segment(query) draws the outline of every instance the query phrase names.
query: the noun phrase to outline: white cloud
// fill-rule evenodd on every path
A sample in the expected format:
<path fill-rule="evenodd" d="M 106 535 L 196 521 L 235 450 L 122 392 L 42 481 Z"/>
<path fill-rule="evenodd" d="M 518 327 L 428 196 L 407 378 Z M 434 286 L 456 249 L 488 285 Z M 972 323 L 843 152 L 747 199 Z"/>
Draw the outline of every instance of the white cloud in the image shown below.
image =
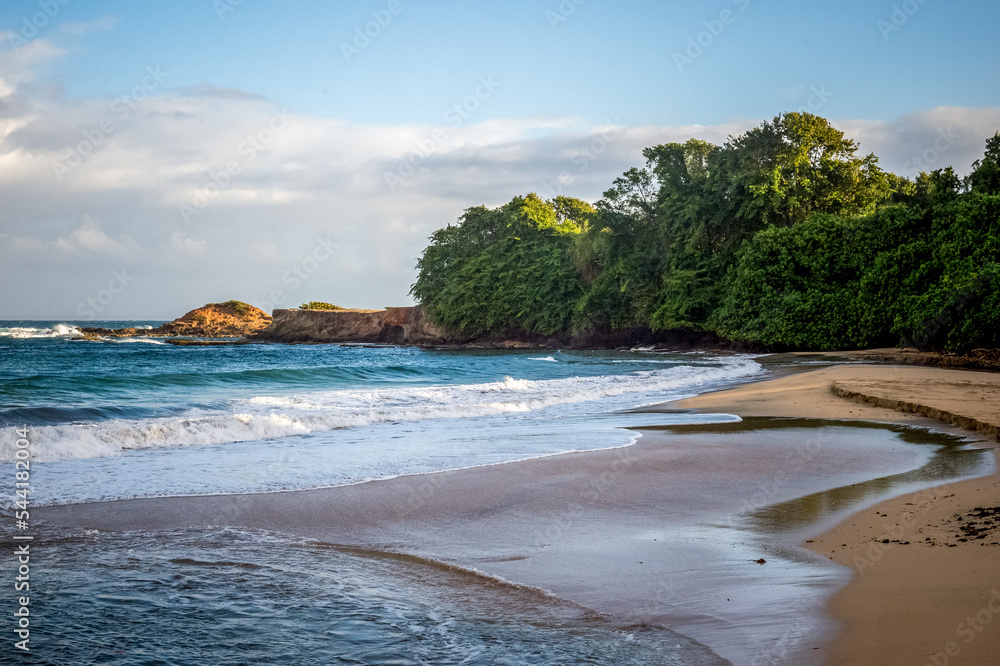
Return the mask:
<path fill-rule="evenodd" d="M 13 95 L 21 85 L 32 81 L 38 66 L 53 60 L 66 53 L 64 49 L 56 46 L 46 39 L 36 39 L 22 43 L 18 42 L 22 38 L 14 32 L 0 32 L 0 98 L 7 98 Z M 18 46 L 11 46 L 15 43 L 21 44 Z"/>
<path fill-rule="evenodd" d="M 274 242 L 254 242 L 247 248 L 247 256 L 252 260 L 262 264 L 275 266 L 283 264 L 285 258 Z"/>
<path fill-rule="evenodd" d="M 14 55 L 0 51 L 0 79 L 13 92 L 0 112 L 0 231 L 11 234 L 3 247 L 16 249 L 12 262 L 0 263 L 0 279 L 43 269 L 36 263 L 17 264 L 18 255 L 54 249 L 111 270 L 122 258 L 145 258 L 133 293 L 138 303 L 159 303 L 166 318 L 199 303 L 228 298 L 287 307 L 312 297 L 351 306 L 406 304 L 416 260 L 433 230 L 453 222 L 467 206 L 500 204 L 531 190 L 546 196 L 562 193 L 594 201 L 623 170 L 641 164 L 643 147 L 696 137 L 718 144 L 762 121 L 740 118 L 721 125 L 619 127 L 613 120 L 589 127 L 578 118 L 540 117 L 490 120 L 466 126 L 365 126 L 334 119 L 288 114 L 260 96 L 206 85 L 166 92 L 160 87 L 125 111 L 111 99 L 43 100 L 17 90 L 32 79 L 33 64 L 58 55 L 59 49 L 38 38 Z M 952 164 L 962 173 L 982 154 L 985 139 L 1000 128 L 1000 109 L 940 108 L 892 120 L 837 120 L 833 123 L 882 158 L 883 166 L 912 177 L 906 163 L 941 144 L 941 131 L 961 134 L 937 154 L 932 168 Z M 59 180 L 52 166 L 74 151 L 88 153 Z M 67 285 L 76 279 L 73 265 L 44 267 Z M 82 208 L 95 216 L 65 235 L 65 220 L 76 218 Z M 309 259 L 332 242 L 340 245 L 311 272 Z M 50 294 L 46 301 L 73 313 L 77 301 Z M 15 301 L 0 302 L 0 316 L 22 316 Z M 142 251 L 166 241 L 167 247 L 154 258 Z M 186 222 L 181 205 L 197 209 Z"/>
<path fill-rule="evenodd" d="M 173 253 L 178 256 L 183 257 L 199 258 L 205 255 L 207 248 L 207 241 L 192 239 L 182 232 L 174 230 L 172 234 L 170 246 Z"/>
<path fill-rule="evenodd" d="M 1000 107 L 971 108 L 957 107 L 940 107 L 936 109 L 911 114 L 892 120 L 884 121 L 840 120 L 833 123 L 858 142 L 863 153 L 873 152 L 878 156 L 883 167 L 900 175 L 914 177 L 917 173 L 952 166 L 961 174 L 967 173 L 974 161 L 982 157 L 985 149 L 985 140 L 1000 130 Z"/>
<path fill-rule="evenodd" d="M 110 237 L 101 229 L 100 224 L 88 216 L 84 216 L 84 224 L 74 230 L 66 238 L 58 238 L 55 242 L 55 248 L 62 252 L 71 254 L 80 253 L 91 253 L 109 255 L 121 258 L 133 257 L 139 253 L 139 249 L 134 239 L 128 236 L 122 236 L 117 240 Z"/>

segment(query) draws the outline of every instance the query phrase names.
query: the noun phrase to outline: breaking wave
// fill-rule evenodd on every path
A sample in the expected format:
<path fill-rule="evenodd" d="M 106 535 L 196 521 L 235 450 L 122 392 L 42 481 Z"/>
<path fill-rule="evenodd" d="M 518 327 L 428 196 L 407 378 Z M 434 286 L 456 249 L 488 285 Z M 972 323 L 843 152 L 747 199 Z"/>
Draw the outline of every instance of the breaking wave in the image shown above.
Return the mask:
<path fill-rule="evenodd" d="M 159 418 L 115 419 L 92 423 L 32 426 L 30 438 L 34 460 L 45 461 L 113 456 L 127 450 L 245 442 L 384 423 L 438 419 L 464 419 L 512 414 L 528 415 L 551 407 L 563 415 L 594 401 L 601 401 L 600 411 L 629 408 L 696 392 L 700 387 L 761 373 L 759 364 L 746 358 L 731 358 L 718 367 L 684 366 L 614 375 L 537 380 L 507 378 L 498 382 L 446 386 L 340 390 L 294 395 L 265 395 L 229 401 L 225 409 L 194 409 L 182 415 Z M 0 429 L 0 460 L 13 460 L 17 435 L 12 427 Z"/>
<path fill-rule="evenodd" d="M 25 339 L 34 338 L 64 338 L 75 337 L 83 335 L 75 325 L 59 323 L 49 328 L 31 327 L 0 327 L 0 337 Z"/>

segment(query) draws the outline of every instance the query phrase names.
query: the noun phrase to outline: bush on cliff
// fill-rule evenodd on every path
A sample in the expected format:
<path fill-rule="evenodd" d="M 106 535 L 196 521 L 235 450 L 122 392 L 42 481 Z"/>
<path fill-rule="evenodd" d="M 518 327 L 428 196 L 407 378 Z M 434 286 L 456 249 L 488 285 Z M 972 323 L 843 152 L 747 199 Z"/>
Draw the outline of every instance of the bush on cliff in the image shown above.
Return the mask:
<path fill-rule="evenodd" d="M 254 307 L 244 302 L 234 300 L 230 300 L 222 303 L 210 304 L 204 307 L 209 307 L 215 305 L 231 309 L 236 314 L 242 316 L 248 315 L 256 310 Z"/>
<path fill-rule="evenodd" d="M 311 302 L 301 304 L 300 309 L 305 310 L 343 310 L 344 308 L 340 306 L 325 302 L 309 301 Z"/>

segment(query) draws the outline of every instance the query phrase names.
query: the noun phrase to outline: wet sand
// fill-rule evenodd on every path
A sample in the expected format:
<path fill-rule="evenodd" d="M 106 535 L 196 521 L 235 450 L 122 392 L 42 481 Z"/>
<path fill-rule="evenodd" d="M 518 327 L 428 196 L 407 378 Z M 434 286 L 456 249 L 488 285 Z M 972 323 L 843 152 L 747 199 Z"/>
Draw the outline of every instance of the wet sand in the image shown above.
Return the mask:
<path fill-rule="evenodd" d="M 832 656 L 836 663 L 857 663 L 845 650 L 851 645 L 866 645 L 855 623 L 873 592 L 863 592 L 861 606 L 840 610 L 845 596 L 860 588 L 856 581 L 835 597 L 837 616 L 848 623 L 845 638 L 832 642 L 837 626 L 822 612 L 825 602 L 850 579 L 850 570 L 831 563 L 826 541 L 815 540 L 816 554 L 798 546 L 802 532 L 842 518 L 858 506 L 913 485 L 936 486 L 949 475 L 983 472 L 982 456 L 953 450 L 949 465 L 936 465 L 938 447 L 906 442 L 905 434 L 885 428 L 853 427 L 842 418 L 928 425 L 928 419 L 846 400 L 831 393 L 831 383 L 887 377 L 897 381 L 966 381 L 967 372 L 946 378 L 932 375 L 956 371 L 919 368 L 902 369 L 840 366 L 672 404 L 668 408 L 767 416 L 819 418 L 820 422 L 749 420 L 742 425 L 645 429 L 637 445 L 620 449 L 560 455 L 534 460 L 311 491 L 249 495 L 148 499 L 38 509 L 35 518 L 76 529 L 149 530 L 228 525 L 273 530 L 334 543 L 413 554 L 486 572 L 522 584 L 537 586 L 626 622 L 661 624 L 710 645 L 715 652 L 736 663 L 822 663 Z M 876 571 L 899 574 L 887 554 Z M 845 490 L 859 486 L 873 491 L 838 500 Z M 925 479 L 906 476 L 913 469 L 930 469 Z M 914 380 L 902 372 L 933 373 Z M 990 645 L 985 631 L 977 639 L 979 645 Z M 945 546 L 920 550 L 960 552 Z M 975 546 L 984 553 L 1000 554 L 1000 550 Z"/>
<path fill-rule="evenodd" d="M 852 582 L 833 597 L 829 608 L 844 628 L 830 647 L 829 663 L 859 665 L 910 664 L 929 665 L 998 663 L 1000 652 L 1000 475 L 1000 459 L 994 449 L 993 474 L 891 499 L 849 517 L 830 531 L 809 541 L 806 545 L 852 571 Z M 930 368 L 866 366 L 841 366 L 684 401 L 677 406 L 742 414 L 812 415 L 825 418 L 846 412 L 853 418 L 881 421 L 917 421 L 917 414 L 927 414 L 995 437 L 1000 423 L 1000 375 Z"/>

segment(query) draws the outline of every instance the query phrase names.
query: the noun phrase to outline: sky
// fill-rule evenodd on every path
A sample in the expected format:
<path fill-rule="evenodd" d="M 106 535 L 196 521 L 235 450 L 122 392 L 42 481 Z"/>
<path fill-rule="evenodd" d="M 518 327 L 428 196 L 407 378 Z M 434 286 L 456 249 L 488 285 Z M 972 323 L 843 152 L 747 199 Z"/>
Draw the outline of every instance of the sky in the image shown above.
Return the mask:
<path fill-rule="evenodd" d="M 1000 7 L 994 0 L 850 0 L 821 3 L 781 0 L 646 1 L 632 0 L 511 0 L 500 2 L 437 0 L 282 1 L 244 0 L 3 0 L 0 14 L 0 319 L 88 320 L 171 319 L 205 303 L 237 299 L 271 310 L 313 300 L 370 308 L 410 304 L 415 265 L 429 235 L 476 205 L 496 206 L 529 192 L 597 200 L 620 172 L 643 163 L 643 147 L 695 137 L 718 144 L 786 111 L 808 111 L 826 117 L 894 172 L 907 176 L 950 165 L 965 174 L 1000 127 L 1000 50 L 995 43 Z"/>

